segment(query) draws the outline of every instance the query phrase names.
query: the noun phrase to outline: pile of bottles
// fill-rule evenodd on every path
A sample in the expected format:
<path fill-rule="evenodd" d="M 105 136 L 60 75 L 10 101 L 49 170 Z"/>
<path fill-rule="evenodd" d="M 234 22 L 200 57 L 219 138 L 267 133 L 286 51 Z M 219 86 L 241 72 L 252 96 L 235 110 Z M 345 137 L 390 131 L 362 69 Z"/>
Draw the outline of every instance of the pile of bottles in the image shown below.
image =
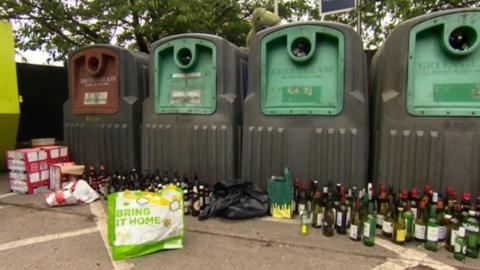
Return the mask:
<path fill-rule="evenodd" d="M 480 196 L 476 198 L 475 204 L 472 204 L 470 192 L 463 192 L 459 202 L 453 188 L 449 186 L 446 191 L 445 196 L 433 190 L 426 184 L 421 195 L 415 187 L 410 192 L 404 188 L 398 193 L 391 187 L 387 188 L 381 183 L 376 194 L 371 183 L 365 188 L 360 189 L 354 186 L 347 190 L 343 185 L 337 184 L 334 188 L 331 183 L 321 188 L 317 181 L 309 182 L 296 179 L 294 191 L 295 200 L 294 211 L 299 216 L 301 223 L 301 234 L 307 234 L 309 226 L 316 228 L 321 228 L 324 236 L 331 237 L 336 233 L 341 234 L 348 234 L 350 239 L 354 241 L 362 241 L 367 246 L 374 246 L 377 229 L 381 230 L 381 234 L 395 243 L 400 245 L 410 241 L 416 241 L 423 242 L 426 249 L 432 251 L 436 251 L 442 246 L 446 246 L 447 250 L 454 253 L 454 258 L 463 261 L 466 257 L 479 258 L 479 236 Z"/>
<path fill-rule="evenodd" d="M 161 173 L 159 169 L 152 173 L 147 170 L 142 174 L 135 169 L 128 171 L 118 171 L 111 173 L 107 172 L 104 165 L 100 165 L 99 171 L 97 172 L 94 165 L 90 165 L 82 178 L 86 180 L 90 186 L 100 194 L 105 197 L 112 193 L 128 190 L 139 190 L 153 192 L 158 192 L 168 185 L 175 185 L 183 190 L 184 196 L 184 213 L 187 215 L 197 216 L 210 204 L 212 193 L 209 185 L 202 182 L 196 173 L 191 180 L 187 173 L 180 178 L 177 171 L 173 172 L 173 175 L 169 175 L 168 170 Z"/>

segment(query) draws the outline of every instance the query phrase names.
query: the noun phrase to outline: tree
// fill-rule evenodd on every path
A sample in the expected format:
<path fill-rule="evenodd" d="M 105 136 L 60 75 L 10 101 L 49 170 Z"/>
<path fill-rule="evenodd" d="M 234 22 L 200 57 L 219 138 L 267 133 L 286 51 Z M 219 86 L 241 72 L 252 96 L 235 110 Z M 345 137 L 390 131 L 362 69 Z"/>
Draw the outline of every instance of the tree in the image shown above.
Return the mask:
<path fill-rule="evenodd" d="M 125 0 L 1 0 L 0 5 L 0 19 L 15 21 L 19 27 L 16 31 L 16 45 L 21 50 L 35 50 L 40 49 L 50 53 L 52 60 L 65 60 L 68 52 L 75 48 L 89 44 L 106 43 L 137 49 L 147 53 L 151 43 L 168 35 L 192 32 L 210 33 L 221 36 L 239 46 L 244 46 L 246 36 L 250 27 L 249 19 L 255 7 L 264 7 L 273 11 L 274 0 Z M 361 14 L 362 24 L 362 37 L 366 48 L 374 49 L 380 45 L 393 28 L 403 21 L 416 16 L 435 11 L 453 8 L 480 7 L 480 0 L 362 0 L 360 5 L 350 12 L 326 16 L 324 20 L 344 23 L 355 27 L 358 15 Z M 279 0 L 279 15 L 284 23 L 302 20 L 320 20 L 315 0 Z"/>

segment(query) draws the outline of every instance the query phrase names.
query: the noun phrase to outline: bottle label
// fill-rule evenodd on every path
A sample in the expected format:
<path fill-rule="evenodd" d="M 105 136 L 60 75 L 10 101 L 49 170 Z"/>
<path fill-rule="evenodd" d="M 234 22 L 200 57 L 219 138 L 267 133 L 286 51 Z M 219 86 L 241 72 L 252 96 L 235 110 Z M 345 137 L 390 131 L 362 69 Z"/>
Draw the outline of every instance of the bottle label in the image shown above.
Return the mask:
<path fill-rule="evenodd" d="M 403 242 L 405 241 L 406 237 L 406 230 L 404 229 L 398 229 L 397 232 L 396 237 L 396 241 Z"/>
<path fill-rule="evenodd" d="M 388 221 L 384 221 L 382 227 L 383 232 L 387 233 L 391 233 L 393 232 L 393 228 L 392 223 Z"/>
<path fill-rule="evenodd" d="M 450 246 L 455 246 L 455 241 L 457 237 L 457 230 L 453 230 L 453 228 L 450 235 L 449 244 L 450 242 Z"/>
<path fill-rule="evenodd" d="M 346 223 L 347 225 L 350 221 L 351 215 L 351 207 L 348 207 L 346 218 L 347 220 L 346 219 Z"/>
<path fill-rule="evenodd" d="M 323 213 L 318 213 L 317 216 L 317 223 L 315 223 L 319 226 L 321 226 L 323 219 Z"/>
<path fill-rule="evenodd" d="M 298 212 L 301 213 L 305 210 L 305 204 L 298 204 Z"/>
<path fill-rule="evenodd" d="M 370 223 L 368 222 L 366 222 L 364 223 L 363 236 L 368 238 L 369 236 L 370 238 Z"/>
<path fill-rule="evenodd" d="M 201 210 L 200 209 L 200 202 L 199 200 L 195 200 L 193 203 L 193 209 L 197 211 Z"/>
<path fill-rule="evenodd" d="M 425 239 L 425 226 L 423 225 L 415 224 L 415 228 L 414 237 L 421 240 Z"/>
<path fill-rule="evenodd" d="M 438 237 L 439 231 L 438 227 L 427 227 L 427 241 L 431 241 L 436 242 L 438 241 Z"/>
<path fill-rule="evenodd" d="M 337 226 L 341 227 L 342 225 L 342 212 L 337 212 Z"/>
<path fill-rule="evenodd" d="M 358 226 L 353 224 L 350 227 L 350 237 L 353 239 L 357 239 L 358 237 Z"/>
<path fill-rule="evenodd" d="M 461 245 L 459 245 L 456 241 L 454 244 L 454 252 L 457 253 L 461 253 L 462 249 Z"/>
<path fill-rule="evenodd" d="M 438 239 L 440 240 L 444 240 L 446 238 L 447 234 L 447 227 L 445 226 L 439 226 L 438 229 Z"/>
<path fill-rule="evenodd" d="M 377 224 L 380 226 L 382 226 L 384 221 L 385 217 L 384 215 L 377 214 Z"/>
<path fill-rule="evenodd" d="M 410 209 L 413 214 L 414 218 L 414 220 L 417 219 L 417 208 L 412 208 Z"/>
<path fill-rule="evenodd" d="M 463 225 L 467 231 L 474 232 L 479 232 L 479 228 L 478 225 L 471 224 L 467 223 L 464 223 Z"/>

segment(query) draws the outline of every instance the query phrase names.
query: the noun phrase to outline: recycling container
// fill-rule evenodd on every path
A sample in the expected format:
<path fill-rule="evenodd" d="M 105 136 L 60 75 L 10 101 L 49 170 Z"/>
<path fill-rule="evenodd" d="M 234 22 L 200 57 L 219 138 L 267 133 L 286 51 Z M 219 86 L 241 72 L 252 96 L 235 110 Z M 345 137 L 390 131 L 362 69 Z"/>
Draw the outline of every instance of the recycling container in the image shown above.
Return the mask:
<path fill-rule="evenodd" d="M 421 16 L 404 22 L 393 31 L 374 57 L 371 70 L 371 81 L 374 92 L 374 151 L 373 176 L 376 181 L 393 185 L 396 189 L 418 187 L 428 183 L 436 190 L 444 191 L 449 183 L 458 191 L 479 192 L 480 156 L 480 9 L 456 9 Z"/>
<path fill-rule="evenodd" d="M 69 98 L 64 104 L 64 139 L 69 148 L 72 159 L 79 164 L 105 165 L 109 171 L 122 170 L 128 170 L 140 167 L 140 129 L 142 113 L 142 103 L 147 93 L 148 81 L 148 55 L 123 48 L 107 45 L 92 45 L 75 50 L 69 55 L 68 62 L 69 84 Z"/>
<path fill-rule="evenodd" d="M 366 59 L 359 36 L 348 26 L 336 23 L 318 22 L 303 22 L 269 28 L 258 33 L 252 43 L 249 53 L 249 83 L 248 94 L 244 102 L 244 118 L 242 146 L 242 177 L 255 183 L 265 190 L 268 177 L 275 175 L 281 175 L 283 168 L 288 166 L 294 177 L 310 180 L 317 180 L 323 185 L 330 181 L 362 186 L 366 183 L 369 136 L 367 77 Z"/>
<path fill-rule="evenodd" d="M 213 184 L 217 181 L 231 179 L 239 175 L 241 112 L 242 97 L 246 88 L 247 62 L 246 55 L 239 48 L 218 36 L 192 33 L 166 37 L 152 44 L 150 59 L 150 96 L 144 103 L 142 135 L 142 167 L 151 171 L 156 170 L 167 171 L 171 177 L 176 171 L 179 176 L 188 175 L 191 179 L 195 174 L 204 182 Z"/>
<path fill-rule="evenodd" d="M 11 150 L 15 148 L 20 113 L 19 98 L 17 83 L 16 68 L 14 57 L 14 39 L 11 25 L 7 22 L 0 22 L 0 41 L 2 45 L 0 48 L 0 127 L 1 131 L 0 134 L 0 171 L 5 169 L 5 154 L 7 150 Z"/>

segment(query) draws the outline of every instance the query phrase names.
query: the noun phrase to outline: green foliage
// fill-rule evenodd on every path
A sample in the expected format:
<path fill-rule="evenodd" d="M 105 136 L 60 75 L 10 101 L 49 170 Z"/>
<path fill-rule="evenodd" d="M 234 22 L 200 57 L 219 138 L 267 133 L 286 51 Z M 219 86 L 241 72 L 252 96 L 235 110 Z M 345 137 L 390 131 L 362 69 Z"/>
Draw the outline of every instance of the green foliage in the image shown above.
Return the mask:
<path fill-rule="evenodd" d="M 0 0 L 0 20 L 16 21 L 16 46 L 21 50 L 42 50 L 50 53 L 52 60 L 65 60 L 68 52 L 77 47 L 97 43 L 106 43 L 138 49 L 147 53 L 151 43 L 168 35 L 190 32 L 210 33 L 221 36 L 239 46 L 243 46 L 250 27 L 250 20 L 253 10 L 258 7 L 264 7 L 273 12 L 274 0 L 121 0 Z M 480 1 L 476 0 L 363 0 L 355 10 L 346 13 L 326 16 L 325 20 L 346 23 L 356 28 L 357 18 L 361 13 L 362 25 L 362 37 L 366 48 L 377 48 L 396 25 L 407 19 L 430 12 L 452 8 L 480 7 Z M 279 15 L 283 23 L 304 20 L 320 20 L 316 0 L 279 0 Z"/>

